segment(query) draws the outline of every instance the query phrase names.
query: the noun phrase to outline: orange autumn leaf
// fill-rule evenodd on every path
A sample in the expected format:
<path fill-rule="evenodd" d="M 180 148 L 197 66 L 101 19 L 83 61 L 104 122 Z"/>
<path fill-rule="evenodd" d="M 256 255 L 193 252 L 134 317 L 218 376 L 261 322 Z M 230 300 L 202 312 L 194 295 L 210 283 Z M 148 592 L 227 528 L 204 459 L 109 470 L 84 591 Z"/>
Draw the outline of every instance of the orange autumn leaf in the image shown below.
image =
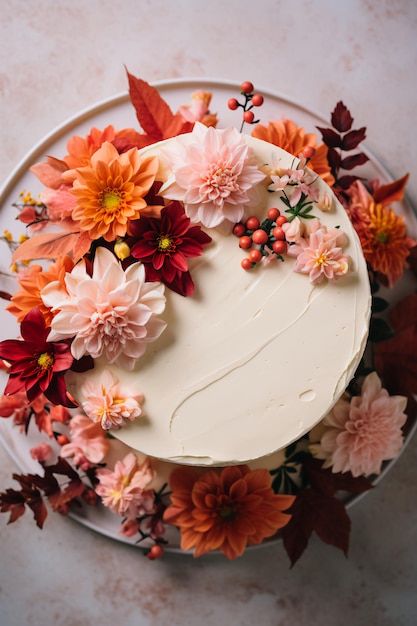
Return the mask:
<path fill-rule="evenodd" d="M 60 233 L 56 232 L 37 235 L 30 238 L 25 241 L 17 248 L 12 257 L 12 263 L 28 260 L 39 259 L 53 259 L 58 257 L 67 255 L 73 257 L 74 263 L 90 250 L 91 240 L 86 233 L 82 233 L 78 232 L 66 232 Z"/>
<path fill-rule="evenodd" d="M 387 184 L 379 186 L 373 193 L 373 199 L 376 204 L 380 203 L 384 206 L 403 199 L 404 195 L 405 188 L 409 177 L 408 173 L 402 177 L 402 178 Z"/>
<path fill-rule="evenodd" d="M 138 121 L 147 136 L 145 145 L 173 137 L 186 132 L 191 132 L 193 124 L 184 120 L 180 114 L 174 114 L 168 105 L 155 88 L 145 81 L 132 75 L 126 70 L 129 83 L 129 92 L 132 103 L 135 109 Z"/>

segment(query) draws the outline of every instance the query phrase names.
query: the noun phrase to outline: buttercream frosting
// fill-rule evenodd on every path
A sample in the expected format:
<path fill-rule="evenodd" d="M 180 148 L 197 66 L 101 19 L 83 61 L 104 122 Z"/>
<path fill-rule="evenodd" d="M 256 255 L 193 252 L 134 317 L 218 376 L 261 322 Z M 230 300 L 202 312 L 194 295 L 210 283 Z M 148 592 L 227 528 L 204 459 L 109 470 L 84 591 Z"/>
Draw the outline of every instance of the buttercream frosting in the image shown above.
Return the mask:
<path fill-rule="evenodd" d="M 350 257 L 350 272 L 335 282 L 310 283 L 308 275 L 293 271 L 295 260 L 286 255 L 285 260 L 246 271 L 239 265 L 244 255 L 235 236 L 213 229 L 207 230 L 213 240 L 200 257 L 189 261 L 189 268 L 196 287 L 193 297 L 185 297 L 166 289 L 166 307 L 163 317 L 168 326 L 157 342 L 151 343 L 131 373 L 97 358 L 94 370 L 82 375 L 72 373 L 67 385 L 78 400 L 83 401 L 80 389 L 85 375 L 98 379 L 102 370 L 110 368 L 119 379 L 144 394 L 144 417 L 112 433 L 134 450 L 166 461 L 194 465 L 228 465 L 246 462 L 275 453 L 311 430 L 328 412 L 347 387 L 361 358 L 367 339 L 370 311 L 370 291 L 367 269 L 358 238 L 344 209 L 324 182 L 318 178 L 314 184 L 332 196 L 332 209 L 322 213 L 316 205 L 312 213 L 329 228 L 337 227 L 348 236 L 344 253 Z M 266 142 L 249 137 L 245 138 L 260 168 L 275 162 L 283 168 L 295 168 L 297 161 L 292 155 Z M 142 153 L 147 156 L 155 155 L 161 160 L 157 179 L 165 183 L 171 173 L 163 155 L 173 142 L 189 143 L 192 139 L 189 134 L 143 148 Z M 269 193 L 266 181 L 260 185 L 259 204 L 250 211 L 262 221 L 271 206 L 286 212 L 278 192 Z"/>

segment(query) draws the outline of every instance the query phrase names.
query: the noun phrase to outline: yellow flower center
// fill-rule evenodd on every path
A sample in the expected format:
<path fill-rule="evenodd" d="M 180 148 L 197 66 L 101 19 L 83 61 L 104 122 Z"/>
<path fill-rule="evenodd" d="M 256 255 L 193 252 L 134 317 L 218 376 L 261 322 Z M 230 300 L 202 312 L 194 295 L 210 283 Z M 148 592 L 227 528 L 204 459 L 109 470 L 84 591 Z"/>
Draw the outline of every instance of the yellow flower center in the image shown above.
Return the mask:
<path fill-rule="evenodd" d="M 110 191 L 106 191 L 102 194 L 101 199 L 101 205 L 107 212 L 111 213 L 119 209 L 121 202 L 121 197 L 117 191 L 112 190 Z"/>
<path fill-rule="evenodd" d="M 39 366 L 42 370 L 46 370 L 51 368 L 52 367 L 54 362 L 54 356 L 48 353 L 43 353 L 38 356 L 37 362 Z"/>
<path fill-rule="evenodd" d="M 321 254 L 321 255 L 317 257 L 316 262 L 316 264 L 317 266 L 322 265 L 326 265 L 327 261 L 327 257 L 325 254 Z"/>
<path fill-rule="evenodd" d="M 162 251 L 167 251 L 172 245 L 172 240 L 169 236 L 165 235 L 161 235 L 158 241 L 158 249 Z"/>

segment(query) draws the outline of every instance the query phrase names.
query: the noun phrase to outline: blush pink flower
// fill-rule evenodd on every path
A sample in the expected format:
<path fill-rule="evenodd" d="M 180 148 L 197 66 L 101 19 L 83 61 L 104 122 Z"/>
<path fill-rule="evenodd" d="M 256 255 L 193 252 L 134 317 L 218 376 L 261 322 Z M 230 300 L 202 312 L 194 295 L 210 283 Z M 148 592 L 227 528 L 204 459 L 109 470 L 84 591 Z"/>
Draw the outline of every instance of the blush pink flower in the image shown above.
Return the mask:
<path fill-rule="evenodd" d="M 383 461 L 396 458 L 403 443 L 402 427 L 406 420 L 405 408 L 407 403 L 407 398 L 400 396 L 390 396 L 386 389 L 382 388 L 381 382 L 376 372 L 372 372 L 365 378 L 360 396 L 354 396 L 350 402 L 343 399 L 338 401 L 332 410 L 323 421 L 325 431 L 321 438 L 319 446 L 314 448 L 317 458 L 325 460 L 324 467 L 332 467 L 332 472 L 351 472 L 353 476 L 380 474 Z"/>
<path fill-rule="evenodd" d="M 52 321 L 50 337 L 69 338 L 74 337 L 71 347 L 72 354 L 79 358 L 87 353 L 94 359 L 104 355 L 108 363 L 116 363 L 125 369 L 131 370 L 145 351 L 148 343 L 158 339 L 167 324 L 158 317 L 165 307 L 164 285 L 154 282 L 145 282 L 145 271 L 142 263 L 134 263 L 125 272 L 116 257 L 106 248 L 98 248 L 95 254 L 92 277 L 88 273 L 85 261 L 78 263 L 71 272 L 65 275 L 65 290 L 60 283 L 53 282 L 42 290 L 41 295 L 45 304 L 50 307 L 55 315 Z"/>
<path fill-rule="evenodd" d="M 42 463 L 49 459 L 52 454 L 52 449 L 50 445 L 45 442 L 43 442 L 35 446 L 30 449 L 30 454 L 33 459 L 38 461 Z"/>
<path fill-rule="evenodd" d="M 119 429 L 126 421 L 132 421 L 143 414 L 140 403 L 143 399 L 142 395 L 137 393 L 135 394 L 123 387 L 118 380 L 110 370 L 105 370 L 101 375 L 98 381 L 87 380 L 82 386 L 80 390 L 81 395 L 84 399 L 82 403 L 82 407 L 88 417 L 96 423 L 101 425 L 102 430 Z"/>
<path fill-rule="evenodd" d="M 102 498 L 103 504 L 118 514 L 130 518 L 134 518 L 155 512 L 154 491 L 149 488 L 155 474 L 148 458 L 143 464 L 139 465 L 137 458 L 133 453 L 129 453 L 123 460 L 117 461 L 113 471 L 106 468 L 98 470 L 96 474 L 99 481 L 95 491 Z"/>
<path fill-rule="evenodd" d="M 340 277 L 346 275 L 349 270 L 349 257 L 343 254 L 342 247 L 345 240 L 345 234 L 338 229 L 327 229 L 324 227 L 317 227 L 318 220 L 315 220 L 315 225 L 306 238 L 299 239 L 297 243 L 289 248 L 288 255 L 296 257 L 296 262 L 294 266 L 294 271 L 309 274 L 310 281 L 313 285 L 320 283 L 325 279 L 331 282 L 335 281 Z"/>
<path fill-rule="evenodd" d="M 209 110 L 212 94 L 201 90 L 196 90 L 191 97 L 191 104 L 181 106 L 178 111 L 184 120 L 192 123 L 196 122 L 200 122 L 207 126 L 216 126 L 217 122 L 217 114 L 210 114 Z"/>
<path fill-rule="evenodd" d="M 18 392 L 9 397 L 4 394 L 0 397 L 0 417 L 7 418 L 12 418 L 14 425 L 18 426 L 21 432 L 27 431 L 30 419 L 33 417 L 40 432 L 45 432 L 51 439 L 54 435 L 54 422 L 63 423 L 67 423 L 69 416 L 69 412 L 67 408 L 61 405 L 52 405 L 43 394 L 34 399 L 32 402 L 28 403 L 26 393 L 22 392 Z"/>
<path fill-rule="evenodd" d="M 171 199 L 183 201 L 186 213 L 193 223 L 199 222 L 209 228 L 217 227 L 224 222 L 236 223 L 240 221 L 247 207 L 254 205 L 258 198 L 256 186 L 266 178 L 253 160 L 250 149 L 242 135 L 234 128 L 219 130 L 196 123 L 193 130 L 191 143 L 185 143 L 181 140 L 177 141 L 174 148 L 163 152 L 172 169 L 173 175 L 163 186 L 160 191 L 161 195 Z"/>
<path fill-rule="evenodd" d="M 88 469 L 91 465 L 99 463 L 103 460 L 109 449 L 109 441 L 100 425 L 95 423 L 88 417 L 82 414 L 76 414 L 71 420 L 69 424 L 70 442 L 62 446 L 61 451 L 61 456 L 65 458 L 72 458 L 75 465 L 79 466 L 84 470 Z"/>

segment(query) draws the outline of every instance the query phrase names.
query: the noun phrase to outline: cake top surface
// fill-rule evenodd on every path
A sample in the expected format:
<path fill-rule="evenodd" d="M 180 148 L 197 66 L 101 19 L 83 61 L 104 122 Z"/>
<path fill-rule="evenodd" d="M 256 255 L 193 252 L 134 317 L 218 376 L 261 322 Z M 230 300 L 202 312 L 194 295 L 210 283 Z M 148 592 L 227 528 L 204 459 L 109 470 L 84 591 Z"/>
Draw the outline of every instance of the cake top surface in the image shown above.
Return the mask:
<path fill-rule="evenodd" d="M 194 294 L 190 298 L 165 288 L 166 305 L 160 317 L 166 324 L 165 330 L 152 342 L 130 371 L 116 363 L 110 365 L 108 355 L 96 359 L 94 370 L 84 373 L 67 375 L 69 391 L 84 405 L 91 390 L 109 370 L 116 379 L 143 396 L 143 416 L 113 433 L 132 448 L 148 455 L 169 461 L 200 465 L 224 465 L 244 462 L 271 454 L 299 438 L 323 418 L 343 392 L 353 375 L 362 355 L 368 332 L 370 300 L 368 275 L 360 244 L 345 211 L 322 180 L 313 175 L 310 187 L 317 190 L 314 197 L 331 193 L 331 204 L 322 212 L 318 202 L 311 201 L 311 210 L 305 218 L 296 217 L 290 226 L 339 234 L 333 248 L 342 249 L 349 264 L 340 277 L 320 277 L 316 282 L 310 273 L 294 271 L 297 260 L 285 254 L 280 257 L 267 251 L 264 260 L 248 272 L 241 268 L 243 253 L 238 240 L 230 231 L 231 221 L 225 219 L 211 228 L 212 213 L 208 218 L 209 227 L 200 226 L 212 238 L 200 257 L 187 260 L 195 286 Z M 161 192 L 166 200 L 191 200 L 184 160 L 191 153 L 197 161 L 202 159 L 201 142 L 230 142 L 231 132 L 251 170 L 241 173 L 241 177 L 255 174 L 255 181 L 246 198 L 245 214 L 255 216 L 262 222 L 270 208 L 278 208 L 282 215 L 289 215 L 283 200 L 283 189 L 292 194 L 297 186 L 283 180 L 274 191 L 270 172 L 297 171 L 299 160 L 277 147 L 263 141 L 239 134 L 234 129 L 217 130 L 199 126 L 193 132 L 144 148 L 141 158 L 156 157 L 158 161 L 156 180 L 164 183 Z M 106 256 L 105 265 L 112 256 L 105 250 L 99 253 Z"/>

